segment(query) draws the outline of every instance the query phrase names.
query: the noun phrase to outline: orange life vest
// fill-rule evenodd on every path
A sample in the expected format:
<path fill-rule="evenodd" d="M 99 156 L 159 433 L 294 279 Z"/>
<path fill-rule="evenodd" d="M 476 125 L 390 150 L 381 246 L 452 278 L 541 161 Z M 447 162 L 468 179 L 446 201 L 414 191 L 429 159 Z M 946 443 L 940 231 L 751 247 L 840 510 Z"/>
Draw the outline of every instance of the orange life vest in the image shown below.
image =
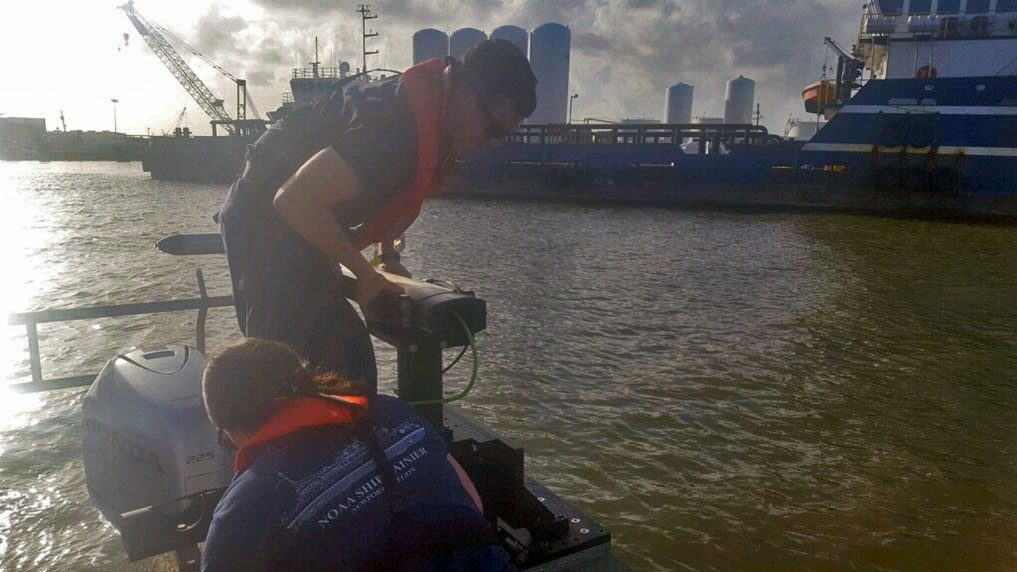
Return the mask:
<path fill-rule="evenodd" d="M 305 428 L 338 424 L 352 425 L 354 421 L 353 408 L 359 408 L 366 413 L 368 409 L 368 401 L 366 397 L 353 396 L 325 395 L 318 397 L 300 397 L 288 399 L 274 416 L 259 429 L 237 453 L 234 472 L 239 473 L 251 465 L 264 448 L 272 441 Z"/>
<path fill-rule="evenodd" d="M 418 215 L 424 200 L 436 192 L 449 172 L 451 163 L 439 165 L 441 128 L 447 105 L 448 94 L 445 88 L 444 78 L 445 62 L 436 58 L 418 64 L 408 69 L 402 77 L 416 126 L 417 150 L 417 166 L 415 175 L 411 183 L 396 195 L 374 218 L 363 225 L 355 242 L 355 246 L 360 249 L 383 240 L 396 238 L 404 232 Z"/>

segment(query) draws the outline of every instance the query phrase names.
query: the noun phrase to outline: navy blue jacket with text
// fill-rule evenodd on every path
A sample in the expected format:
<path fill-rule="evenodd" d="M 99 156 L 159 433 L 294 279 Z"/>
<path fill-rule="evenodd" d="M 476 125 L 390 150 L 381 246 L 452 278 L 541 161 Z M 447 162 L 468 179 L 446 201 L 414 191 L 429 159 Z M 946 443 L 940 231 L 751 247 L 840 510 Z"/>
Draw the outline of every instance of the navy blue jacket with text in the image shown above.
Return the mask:
<path fill-rule="evenodd" d="M 293 398 L 238 452 L 237 475 L 215 509 L 203 555 L 202 572 L 281 570 L 333 570 L 500 571 L 506 569 L 508 555 L 496 543 L 495 535 L 449 461 L 446 445 L 431 424 L 405 403 L 391 396 L 369 397 L 370 420 L 376 437 L 374 448 L 349 421 L 350 406 L 328 398 Z M 383 451 L 391 470 L 379 469 L 375 461 Z M 395 479 L 394 494 L 389 495 L 383 481 Z"/>

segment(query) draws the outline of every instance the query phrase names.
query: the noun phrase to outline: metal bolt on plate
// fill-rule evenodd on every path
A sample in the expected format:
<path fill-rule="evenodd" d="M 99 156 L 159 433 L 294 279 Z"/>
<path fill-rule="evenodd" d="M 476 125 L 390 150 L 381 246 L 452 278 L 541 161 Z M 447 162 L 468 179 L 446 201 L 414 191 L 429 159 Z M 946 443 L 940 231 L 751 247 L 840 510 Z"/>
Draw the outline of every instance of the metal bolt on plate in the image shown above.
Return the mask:
<path fill-rule="evenodd" d="M 577 517 L 573 517 L 571 520 L 572 523 L 579 523 L 581 520 Z"/>
<path fill-rule="evenodd" d="M 587 528 L 581 528 L 580 531 L 581 534 L 585 534 L 589 533 L 589 529 Z"/>

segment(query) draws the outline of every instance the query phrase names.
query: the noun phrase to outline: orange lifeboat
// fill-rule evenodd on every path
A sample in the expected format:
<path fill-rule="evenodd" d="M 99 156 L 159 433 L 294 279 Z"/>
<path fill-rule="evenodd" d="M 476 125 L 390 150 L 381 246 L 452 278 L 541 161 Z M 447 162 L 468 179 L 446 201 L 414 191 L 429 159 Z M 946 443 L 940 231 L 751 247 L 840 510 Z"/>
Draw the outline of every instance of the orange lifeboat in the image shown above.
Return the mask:
<path fill-rule="evenodd" d="M 803 90 L 802 95 L 805 107 L 806 113 L 820 113 L 825 105 L 836 102 L 836 88 L 833 82 L 829 80 L 822 80 L 809 85 Z"/>

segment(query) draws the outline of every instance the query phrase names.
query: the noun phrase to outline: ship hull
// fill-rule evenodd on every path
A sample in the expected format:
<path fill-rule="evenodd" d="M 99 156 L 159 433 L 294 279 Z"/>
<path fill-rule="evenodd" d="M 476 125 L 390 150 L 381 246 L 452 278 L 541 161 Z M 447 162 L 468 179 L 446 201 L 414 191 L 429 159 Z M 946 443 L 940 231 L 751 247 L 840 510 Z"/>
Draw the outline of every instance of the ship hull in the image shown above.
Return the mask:
<path fill-rule="evenodd" d="M 256 136 L 168 136 L 166 137 L 152 137 L 142 159 L 142 170 L 150 173 L 153 179 L 160 180 L 199 183 L 230 184 L 243 169 L 246 146 L 255 140 Z"/>
<path fill-rule="evenodd" d="M 715 205 L 778 208 L 822 208 L 923 215 L 1017 217 L 1017 120 L 1017 77 L 886 80 L 871 80 L 808 142 L 784 141 L 718 131 L 708 145 L 678 145 L 683 136 L 660 136 L 669 125 L 616 126 L 607 143 L 597 142 L 598 134 L 567 126 L 526 126 L 533 135 L 512 136 L 516 140 L 474 155 L 444 187 L 444 195 L 584 201 L 612 201 L 691 205 Z M 152 139 L 143 165 L 153 178 L 229 184 L 241 168 L 248 137 L 168 137 Z M 629 136 L 642 128 L 642 136 Z"/>
<path fill-rule="evenodd" d="M 869 171 L 858 177 L 849 171 L 811 165 L 790 166 L 774 165 L 767 168 L 726 170 L 722 162 L 715 166 L 652 174 L 636 167 L 604 172 L 557 166 L 537 168 L 520 177 L 506 171 L 500 176 L 471 177 L 465 173 L 451 178 L 442 191 L 441 196 L 560 201 L 607 204 L 625 203 L 699 207 L 717 207 L 774 210 L 826 210 L 848 212 L 878 213 L 904 217 L 1010 219 L 1017 217 L 1017 196 L 1004 192 L 984 193 L 974 196 L 941 189 L 935 175 L 908 171 L 903 177 L 898 171 Z M 855 157 L 843 157 L 844 162 L 853 161 Z"/>
<path fill-rule="evenodd" d="M 661 204 L 841 209 L 907 215 L 1017 217 L 1017 77 L 872 80 L 809 141 L 734 145 L 717 154 L 690 154 L 673 144 L 552 144 L 512 143 L 476 156 L 445 189 L 445 194 L 576 200 L 651 202 Z"/>

